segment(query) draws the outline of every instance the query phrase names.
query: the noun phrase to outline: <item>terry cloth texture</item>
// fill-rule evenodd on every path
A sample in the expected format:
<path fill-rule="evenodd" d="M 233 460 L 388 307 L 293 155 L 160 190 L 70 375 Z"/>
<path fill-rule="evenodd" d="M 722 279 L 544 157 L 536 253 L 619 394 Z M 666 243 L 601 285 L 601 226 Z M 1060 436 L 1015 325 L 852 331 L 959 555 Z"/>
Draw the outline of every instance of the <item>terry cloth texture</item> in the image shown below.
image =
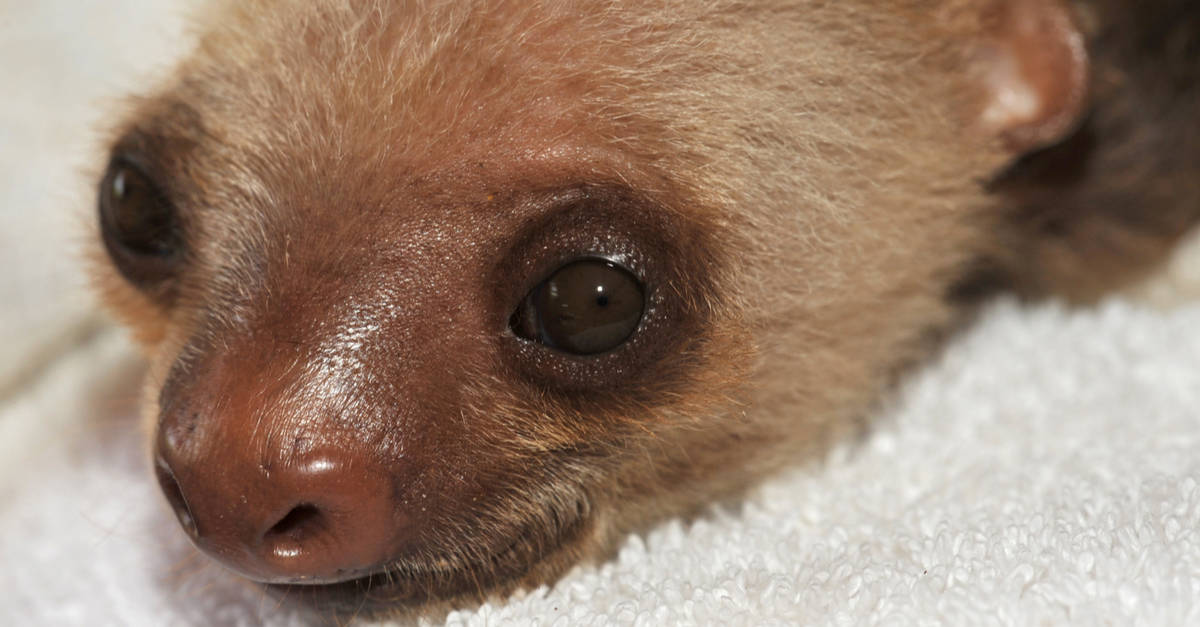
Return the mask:
<path fill-rule="evenodd" d="M 453 625 L 721 624 L 730 625 L 1200 624 L 1200 305 L 1184 305 L 1168 311 L 1150 309 L 1143 300 L 1115 300 L 1095 309 L 1069 311 L 1051 304 L 1027 308 L 999 301 L 937 359 L 914 373 L 880 411 L 867 438 L 840 446 L 827 460 L 791 470 L 755 490 L 737 508 L 715 508 L 695 522 L 667 521 L 643 536 L 629 537 L 613 560 L 579 567 L 554 586 L 448 616 Z M 138 365 L 126 337 L 94 316 L 79 267 L 79 221 L 90 219 L 91 178 L 103 157 L 90 126 L 103 119 L 110 96 L 146 85 L 146 74 L 168 63 L 180 41 L 175 3 L 126 0 L 0 1 L 0 264 L 0 506 L 0 623 L 8 625 L 305 625 L 315 618 L 249 585 L 193 553 L 154 485 L 136 413 Z M 1200 267 L 1191 253 L 1172 276 L 1188 278 Z M 1150 295 L 1177 298 L 1180 285 L 1163 281 Z"/>

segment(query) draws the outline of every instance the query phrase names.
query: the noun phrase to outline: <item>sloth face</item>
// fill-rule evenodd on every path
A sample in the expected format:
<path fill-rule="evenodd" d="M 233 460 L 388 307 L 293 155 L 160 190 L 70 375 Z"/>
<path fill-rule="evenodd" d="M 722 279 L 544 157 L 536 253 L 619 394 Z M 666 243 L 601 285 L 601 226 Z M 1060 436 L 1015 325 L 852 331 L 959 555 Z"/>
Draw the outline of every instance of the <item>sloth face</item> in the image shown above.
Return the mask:
<path fill-rule="evenodd" d="M 577 561 L 603 555 L 623 534 L 731 494 L 780 465 L 809 457 L 857 426 L 880 388 L 953 316 L 945 297 L 988 232 L 990 202 L 978 184 L 1008 157 L 975 123 L 980 96 L 963 64 L 963 37 L 944 24 L 873 3 L 620 4 L 499 2 L 419 4 L 331 0 L 229 3 L 216 10 L 199 45 L 172 82 L 139 102 L 118 132 L 98 194 L 99 240 L 107 258 L 99 283 L 116 311 L 136 329 L 152 363 L 146 386 L 156 475 L 181 524 L 198 548 L 247 578 L 321 597 L 386 603 L 472 595 L 550 580 Z M 840 37 L 851 26 L 871 36 Z"/>

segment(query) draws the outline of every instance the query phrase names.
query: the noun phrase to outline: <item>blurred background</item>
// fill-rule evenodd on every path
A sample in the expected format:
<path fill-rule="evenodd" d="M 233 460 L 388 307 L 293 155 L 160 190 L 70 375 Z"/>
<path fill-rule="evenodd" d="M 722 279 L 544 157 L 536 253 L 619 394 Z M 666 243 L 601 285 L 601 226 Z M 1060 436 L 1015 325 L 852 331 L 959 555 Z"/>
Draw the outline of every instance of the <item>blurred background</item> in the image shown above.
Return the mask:
<path fill-rule="evenodd" d="M 101 327 L 89 290 L 83 255 L 93 217 L 93 181 L 104 164 L 103 139 L 107 124 L 119 111 L 122 96 L 159 80 L 184 43 L 182 24 L 183 0 L 5 0 L 0 3 L 0 337 L 0 398 L 9 398 L 68 347 L 96 334 Z"/>

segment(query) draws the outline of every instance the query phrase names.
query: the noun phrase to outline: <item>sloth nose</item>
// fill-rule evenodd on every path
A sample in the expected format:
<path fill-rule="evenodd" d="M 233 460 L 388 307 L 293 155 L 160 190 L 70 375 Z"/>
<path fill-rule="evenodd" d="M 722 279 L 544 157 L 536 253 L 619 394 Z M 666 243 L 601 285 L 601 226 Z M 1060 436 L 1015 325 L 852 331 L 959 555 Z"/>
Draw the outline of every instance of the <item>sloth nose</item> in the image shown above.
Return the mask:
<path fill-rule="evenodd" d="M 387 475 L 347 455 L 328 452 L 307 457 L 303 462 L 270 467 L 227 460 L 187 465 L 163 437 L 160 441 L 156 475 L 183 528 L 197 547 L 244 576 L 266 583 L 332 583 L 367 575 L 382 567 L 391 556 L 399 523 Z"/>

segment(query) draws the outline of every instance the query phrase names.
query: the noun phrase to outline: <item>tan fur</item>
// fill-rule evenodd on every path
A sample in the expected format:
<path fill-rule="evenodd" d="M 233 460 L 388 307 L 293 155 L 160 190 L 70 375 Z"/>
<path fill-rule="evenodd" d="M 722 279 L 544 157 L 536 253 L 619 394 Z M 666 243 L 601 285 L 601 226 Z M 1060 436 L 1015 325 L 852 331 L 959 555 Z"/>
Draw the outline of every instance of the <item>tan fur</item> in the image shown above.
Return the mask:
<path fill-rule="evenodd" d="M 928 351 L 930 334 L 948 327 L 958 311 L 944 297 L 1001 227 L 1000 200 L 983 187 L 1011 158 L 1002 143 L 977 127 L 980 94 L 970 65 L 981 22 L 974 3 L 943 0 L 860 1 L 416 2 L 369 0 L 244 0 L 216 5 L 202 22 L 203 41 L 172 82 L 140 103 L 122 130 L 166 138 L 164 169 L 180 183 L 188 245 L 187 269 L 167 292 L 143 296 L 114 274 L 101 280 L 110 303 L 138 329 L 152 359 L 147 394 L 156 400 L 172 369 L 199 341 L 227 342 L 264 313 L 263 299 L 295 304 L 288 316 L 335 316 L 300 297 L 297 286 L 335 276 L 316 259 L 348 269 L 328 290 L 357 297 L 359 259 L 375 258 L 346 244 L 388 240 L 386 225 L 428 220 L 437 236 L 439 216 L 498 207 L 525 192 L 586 185 L 634 190 L 638 202 L 681 233 L 672 265 L 684 318 L 698 325 L 638 381 L 594 398 L 566 400 L 515 384 L 486 360 L 455 375 L 464 430 L 447 436 L 445 458 L 489 466 L 488 494 L 478 509 L 450 512 L 424 555 L 389 567 L 408 586 L 381 591 L 379 601 L 472 593 L 439 573 L 466 570 L 486 587 L 550 581 L 577 560 L 602 556 L 624 533 L 733 493 L 783 465 L 813 459 L 835 439 L 859 429 L 871 405 L 898 368 Z M 485 275 L 496 261 L 485 229 L 484 244 L 452 262 L 434 242 L 411 257 Z M 260 394 L 285 401 L 291 392 L 270 388 Z M 487 557 L 507 545 L 505 566 Z M 433 277 L 415 286 L 439 295 Z M 161 408 L 153 401 L 146 417 L 159 422 Z M 234 344 L 227 355 L 251 354 Z"/>

